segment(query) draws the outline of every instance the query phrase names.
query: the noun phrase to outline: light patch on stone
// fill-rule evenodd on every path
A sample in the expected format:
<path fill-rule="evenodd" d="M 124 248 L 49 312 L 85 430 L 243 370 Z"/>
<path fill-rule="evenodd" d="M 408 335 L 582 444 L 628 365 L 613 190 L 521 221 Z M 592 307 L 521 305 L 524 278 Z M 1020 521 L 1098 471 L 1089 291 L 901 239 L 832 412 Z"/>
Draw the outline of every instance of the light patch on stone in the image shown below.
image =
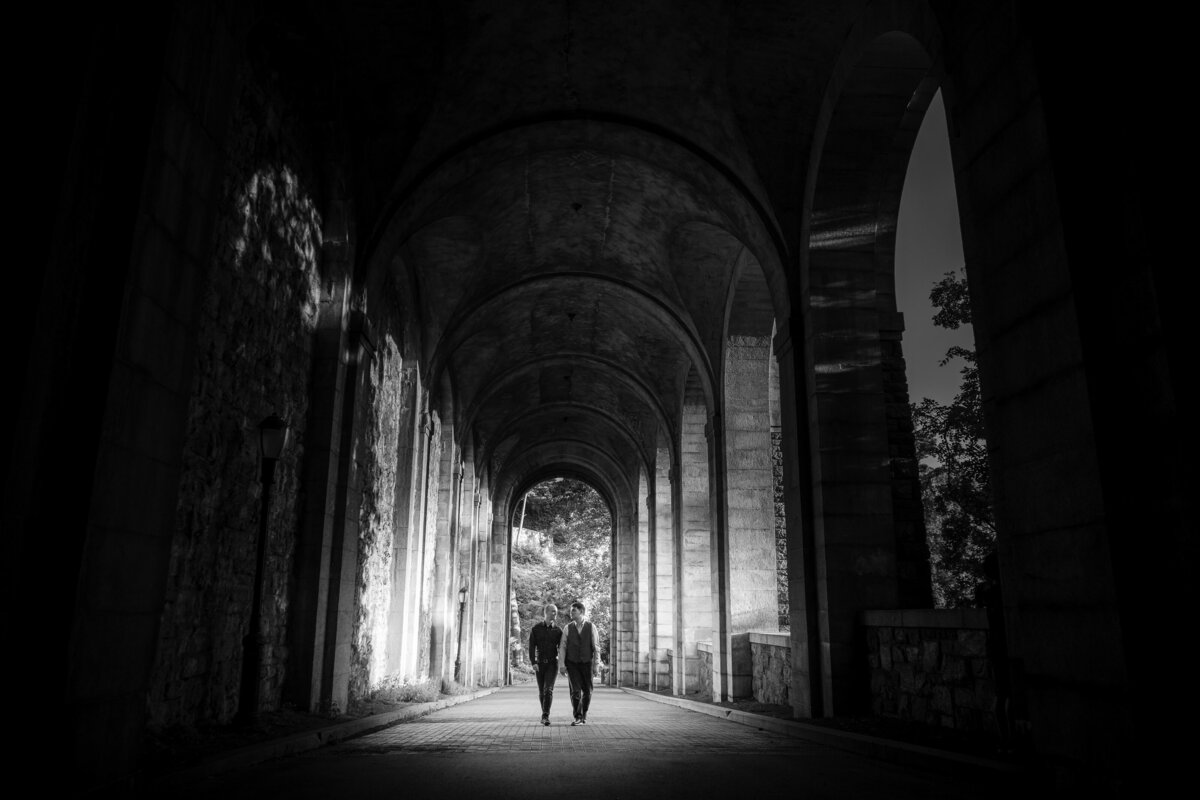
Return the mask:
<path fill-rule="evenodd" d="M 309 333 L 316 329 L 320 290 L 316 256 L 322 244 L 322 220 L 309 195 L 304 192 L 296 175 L 288 166 L 263 168 L 254 173 L 237 195 L 234 203 L 241 221 L 231 246 L 234 253 L 234 270 L 243 270 L 251 243 L 258 243 L 258 255 L 266 264 L 281 260 L 300 269 L 307 289 L 299 295 L 300 314 Z"/>

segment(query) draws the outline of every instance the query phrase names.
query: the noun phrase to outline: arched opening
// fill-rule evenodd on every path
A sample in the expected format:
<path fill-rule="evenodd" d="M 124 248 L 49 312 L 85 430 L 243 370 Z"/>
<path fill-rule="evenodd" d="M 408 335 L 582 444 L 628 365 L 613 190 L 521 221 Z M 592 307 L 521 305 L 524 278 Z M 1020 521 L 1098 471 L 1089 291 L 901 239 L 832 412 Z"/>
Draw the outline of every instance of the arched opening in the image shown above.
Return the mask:
<path fill-rule="evenodd" d="M 974 603 L 977 588 L 983 580 L 988 556 L 995 553 L 995 528 L 990 499 L 990 483 L 976 357 L 944 103 L 940 91 L 933 98 L 915 140 L 901 198 L 896 235 L 896 300 L 905 321 L 904 350 L 928 546 L 934 607 L 947 608 Z"/>
<path fill-rule="evenodd" d="M 541 481 L 527 489 L 514 504 L 512 520 L 510 598 L 511 615 L 510 674 L 514 683 L 534 680 L 528 649 L 531 630 L 543 617 L 543 610 L 547 603 L 554 603 L 559 611 L 556 623 L 561 627 L 571 620 L 567 612 L 572 602 L 583 602 L 587 615 L 598 631 L 602 675 L 607 674 L 611 660 L 615 616 L 612 589 L 612 514 L 602 495 L 591 485 L 575 478 L 559 476 Z"/>

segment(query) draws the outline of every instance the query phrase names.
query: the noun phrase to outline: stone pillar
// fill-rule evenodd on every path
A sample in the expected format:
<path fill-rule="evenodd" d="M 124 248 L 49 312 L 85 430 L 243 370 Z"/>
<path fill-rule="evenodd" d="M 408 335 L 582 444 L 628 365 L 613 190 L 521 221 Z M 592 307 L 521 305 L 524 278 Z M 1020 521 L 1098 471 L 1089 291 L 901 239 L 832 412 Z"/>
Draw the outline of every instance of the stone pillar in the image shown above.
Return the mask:
<path fill-rule="evenodd" d="M 285 695 L 301 710 L 316 710 L 321 706 L 331 557 L 342 426 L 345 377 L 346 318 L 349 304 L 349 277 L 332 284 L 331 290 L 321 300 L 314 346 L 312 384 L 309 415 L 310 422 L 306 431 L 304 483 L 302 494 L 304 500 L 295 553 L 295 585 L 289 611 L 289 661 Z"/>
<path fill-rule="evenodd" d="M 674 524 L 675 516 L 672 512 L 672 498 L 671 461 L 669 447 L 664 443 L 657 449 L 655 469 L 655 491 L 652 498 L 654 505 L 655 523 L 652 528 L 654 564 L 653 571 L 654 576 L 653 617 L 651 648 L 653 664 L 652 689 L 671 688 L 672 680 L 668 652 L 673 646 L 675 627 L 675 571 Z"/>
<path fill-rule="evenodd" d="M 794 714 L 798 719 L 823 716 L 821 656 L 815 546 L 814 537 L 811 453 L 808 425 L 808 402 L 801 376 L 805 375 L 802 352 L 794 347 L 790 322 L 785 320 L 778 328 L 773 347 L 778 370 L 784 502 L 786 507 L 787 544 L 787 574 L 790 630 L 791 672 L 790 698 Z"/>
<path fill-rule="evenodd" d="M 612 639 L 614 652 L 610 656 L 618 685 L 631 686 L 636 685 L 637 671 L 637 634 L 636 613 L 638 586 L 637 568 L 638 564 L 637 541 L 638 527 L 636 519 L 627 514 L 618 513 L 616 517 L 616 557 L 613 565 L 616 605 L 614 612 Z"/>
<path fill-rule="evenodd" d="M 462 685 L 471 685 L 470 676 L 470 598 L 473 590 L 476 541 L 475 533 L 479 510 L 479 487 L 473 461 L 469 458 L 462 464 L 462 490 L 460 494 L 457 533 L 457 551 L 456 566 L 451 588 L 453 637 L 451 647 L 458 674 L 456 678 Z M 467 586 L 466 604 L 459 608 L 462 601 L 459 591 L 462 586 Z"/>
<path fill-rule="evenodd" d="M 448 659 L 450 623 L 450 604 L 457 601 L 452 578 L 454 574 L 454 531 L 457 524 L 457 500 L 461 485 L 461 464 L 457 445 L 454 440 L 453 425 L 448 421 L 443 423 L 441 435 L 441 458 L 437 468 L 439 472 L 439 482 L 437 496 L 437 515 L 435 532 L 433 576 L 431 602 L 431 629 L 430 678 L 437 679 L 451 677 L 452 655 Z"/>
<path fill-rule="evenodd" d="M 671 491 L 672 526 L 671 530 L 673 558 L 672 635 L 670 650 L 671 684 L 673 694 L 682 695 L 686 693 L 686 677 L 684 651 L 684 611 L 683 498 L 680 462 L 677 449 L 669 474 Z"/>
<path fill-rule="evenodd" d="M 328 582 L 319 705 L 321 712 L 335 717 L 347 709 L 353 641 L 354 616 L 356 612 L 361 494 L 354 451 L 357 431 L 360 426 L 357 400 L 368 371 L 364 366 L 373 356 L 373 346 L 367 333 L 365 317 L 356 312 L 352 322 L 344 373 L 345 386 L 341 408 L 333 523 L 331 528 Z"/>
<path fill-rule="evenodd" d="M 766 337 L 729 337 L 726 351 L 724 385 L 726 411 L 725 415 L 726 489 L 728 500 L 730 612 L 732 635 L 755 630 L 775 630 L 778 623 L 777 579 L 773 511 L 773 487 L 769 391 L 770 340 Z M 732 697 L 749 697 L 752 693 L 752 674 L 748 648 L 741 648 L 744 657 L 733 661 Z"/>
<path fill-rule="evenodd" d="M 776 569 L 776 584 L 779 631 L 786 630 L 790 626 L 788 585 L 786 502 L 780 399 L 780 381 L 778 361 L 774 353 L 774 342 L 772 342 L 772 353 L 768 360 L 769 372 L 768 396 L 770 407 L 772 480 L 773 522 L 775 537 Z"/>
<path fill-rule="evenodd" d="M 729 637 L 731 632 L 730 549 L 727 521 L 726 449 L 723 418 L 715 414 L 705 427 L 708 461 L 710 516 L 710 539 L 709 548 L 711 635 L 711 687 L 713 701 L 725 701 L 730 699 L 733 680 L 732 651 Z"/>
<path fill-rule="evenodd" d="M 818 590 L 821 604 L 822 688 L 826 714 L 850 714 L 863 709 L 866 680 L 856 642 L 857 611 L 861 609 L 895 609 L 899 601 L 898 570 L 892 502 L 892 480 L 880 343 L 880 311 L 874 290 L 877 268 L 873 249 L 845 249 L 839 232 L 814 232 L 809 261 L 809 291 L 806 300 L 806 352 L 810 364 L 809 423 L 814 449 L 814 508 Z"/>
<path fill-rule="evenodd" d="M 636 629 L 637 687 L 648 687 L 651 662 L 649 641 L 652 612 L 653 581 L 652 560 L 652 535 L 653 523 L 652 486 L 645 471 L 639 469 L 639 485 L 637 509 L 638 516 L 637 535 L 637 578 Z"/>
<path fill-rule="evenodd" d="M 509 520 L 503 509 L 494 509 L 488 568 L 486 610 L 483 621 L 484 635 L 487 645 L 485 673 L 490 683 L 504 685 L 508 676 L 508 658 L 507 637 L 509 608 L 508 599 L 510 549 L 509 542 L 511 531 Z"/>
<path fill-rule="evenodd" d="M 490 561 L 491 523 L 489 492 L 487 482 L 481 483 L 477 503 L 478 516 L 474 533 L 474 555 L 469 607 L 468 634 L 472 681 L 482 685 L 487 649 L 483 626 L 486 610 L 486 595 L 488 583 L 488 565 Z"/>
<path fill-rule="evenodd" d="M 680 457 L 681 534 L 679 544 L 680 572 L 680 647 L 675 650 L 683 672 L 681 681 L 684 691 L 697 687 L 698 642 L 711 640 L 712 634 L 712 591 L 711 550 L 712 520 L 709 473 L 709 446 L 706 434 L 707 410 L 703 404 L 685 404 L 682 415 Z"/>
<path fill-rule="evenodd" d="M 419 468 L 420 438 L 419 377 L 415 368 L 402 369 L 400 436 L 397 458 L 397 471 L 394 506 L 394 550 L 392 560 L 391 593 L 386 651 L 386 669 L 389 675 L 406 675 L 404 656 L 411 647 L 404 634 L 409 630 L 412 611 L 407 590 L 413 574 L 412 549 L 413 516 L 415 503 L 414 487 L 421 477 Z"/>
<path fill-rule="evenodd" d="M 428 391 L 418 390 L 422 412 L 417 416 L 416 445 L 414 452 L 414 475 L 411 489 L 410 522 L 408 553 L 409 572 L 405 589 L 404 648 L 401 655 L 403 677 L 413 679 L 419 678 L 422 646 L 419 636 L 421 621 L 421 603 L 423 582 L 426 509 L 428 496 L 430 439 L 433 434 L 432 422 L 427 410 L 428 402 Z"/>
<path fill-rule="evenodd" d="M 415 662 L 414 678 L 429 677 L 433 587 L 433 577 L 436 547 L 437 499 L 440 482 L 440 468 L 442 445 L 440 419 L 435 411 L 427 415 L 428 427 L 425 438 L 424 480 L 422 498 L 422 510 L 417 559 L 418 567 L 416 585 L 416 607 L 418 612 L 415 624 Z"/>

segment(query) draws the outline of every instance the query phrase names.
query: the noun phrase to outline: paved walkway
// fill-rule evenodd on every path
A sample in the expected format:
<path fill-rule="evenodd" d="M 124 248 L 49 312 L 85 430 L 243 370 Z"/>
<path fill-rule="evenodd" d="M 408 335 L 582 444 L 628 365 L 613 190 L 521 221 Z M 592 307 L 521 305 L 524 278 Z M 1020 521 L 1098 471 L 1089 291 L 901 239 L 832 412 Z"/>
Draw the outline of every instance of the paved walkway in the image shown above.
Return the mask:
<path fill-rule="evenodd" d="M 568 800 L 642 798 L 921 798 L 1000 798 L 1012 792 L 999 776 L 966 777 L 936 770 L 907 767 L 653 701 L 615 689 L 596 689 L 587 725 L 570 727 L 570 706 L 564 684 L 558 690 L 550 728 L 540 725 L 535 686 L 506 687 L 489 695 L 338 744 L 170 789 L 171 797 L 202 798 L 280 797 L 505 798 Z"/>

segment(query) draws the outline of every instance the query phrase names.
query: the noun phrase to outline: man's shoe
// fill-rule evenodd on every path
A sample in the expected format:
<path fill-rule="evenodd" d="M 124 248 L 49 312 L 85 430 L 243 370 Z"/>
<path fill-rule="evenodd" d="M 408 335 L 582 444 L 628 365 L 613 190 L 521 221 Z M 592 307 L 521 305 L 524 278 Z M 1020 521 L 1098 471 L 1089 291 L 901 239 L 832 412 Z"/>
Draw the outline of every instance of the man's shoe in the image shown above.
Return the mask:
<path fill-rule="evenodd" d="M 573 726 L 581 725 L 584 721 L 580 718 L 576 718 L 571 724 Z"/>
<path fill-rule="evenodd" d="M 581 717 L 580 720 L 581 724 L 585 724 L 588 722 L 587 721 L 586 717 Z"/>
<path fill-rule="evenodd" d="M 549 726 L 550 722 L 548 718 L 548 715 L 543 715 L 541 718 L 541 724 L 545 726 Z"/>

